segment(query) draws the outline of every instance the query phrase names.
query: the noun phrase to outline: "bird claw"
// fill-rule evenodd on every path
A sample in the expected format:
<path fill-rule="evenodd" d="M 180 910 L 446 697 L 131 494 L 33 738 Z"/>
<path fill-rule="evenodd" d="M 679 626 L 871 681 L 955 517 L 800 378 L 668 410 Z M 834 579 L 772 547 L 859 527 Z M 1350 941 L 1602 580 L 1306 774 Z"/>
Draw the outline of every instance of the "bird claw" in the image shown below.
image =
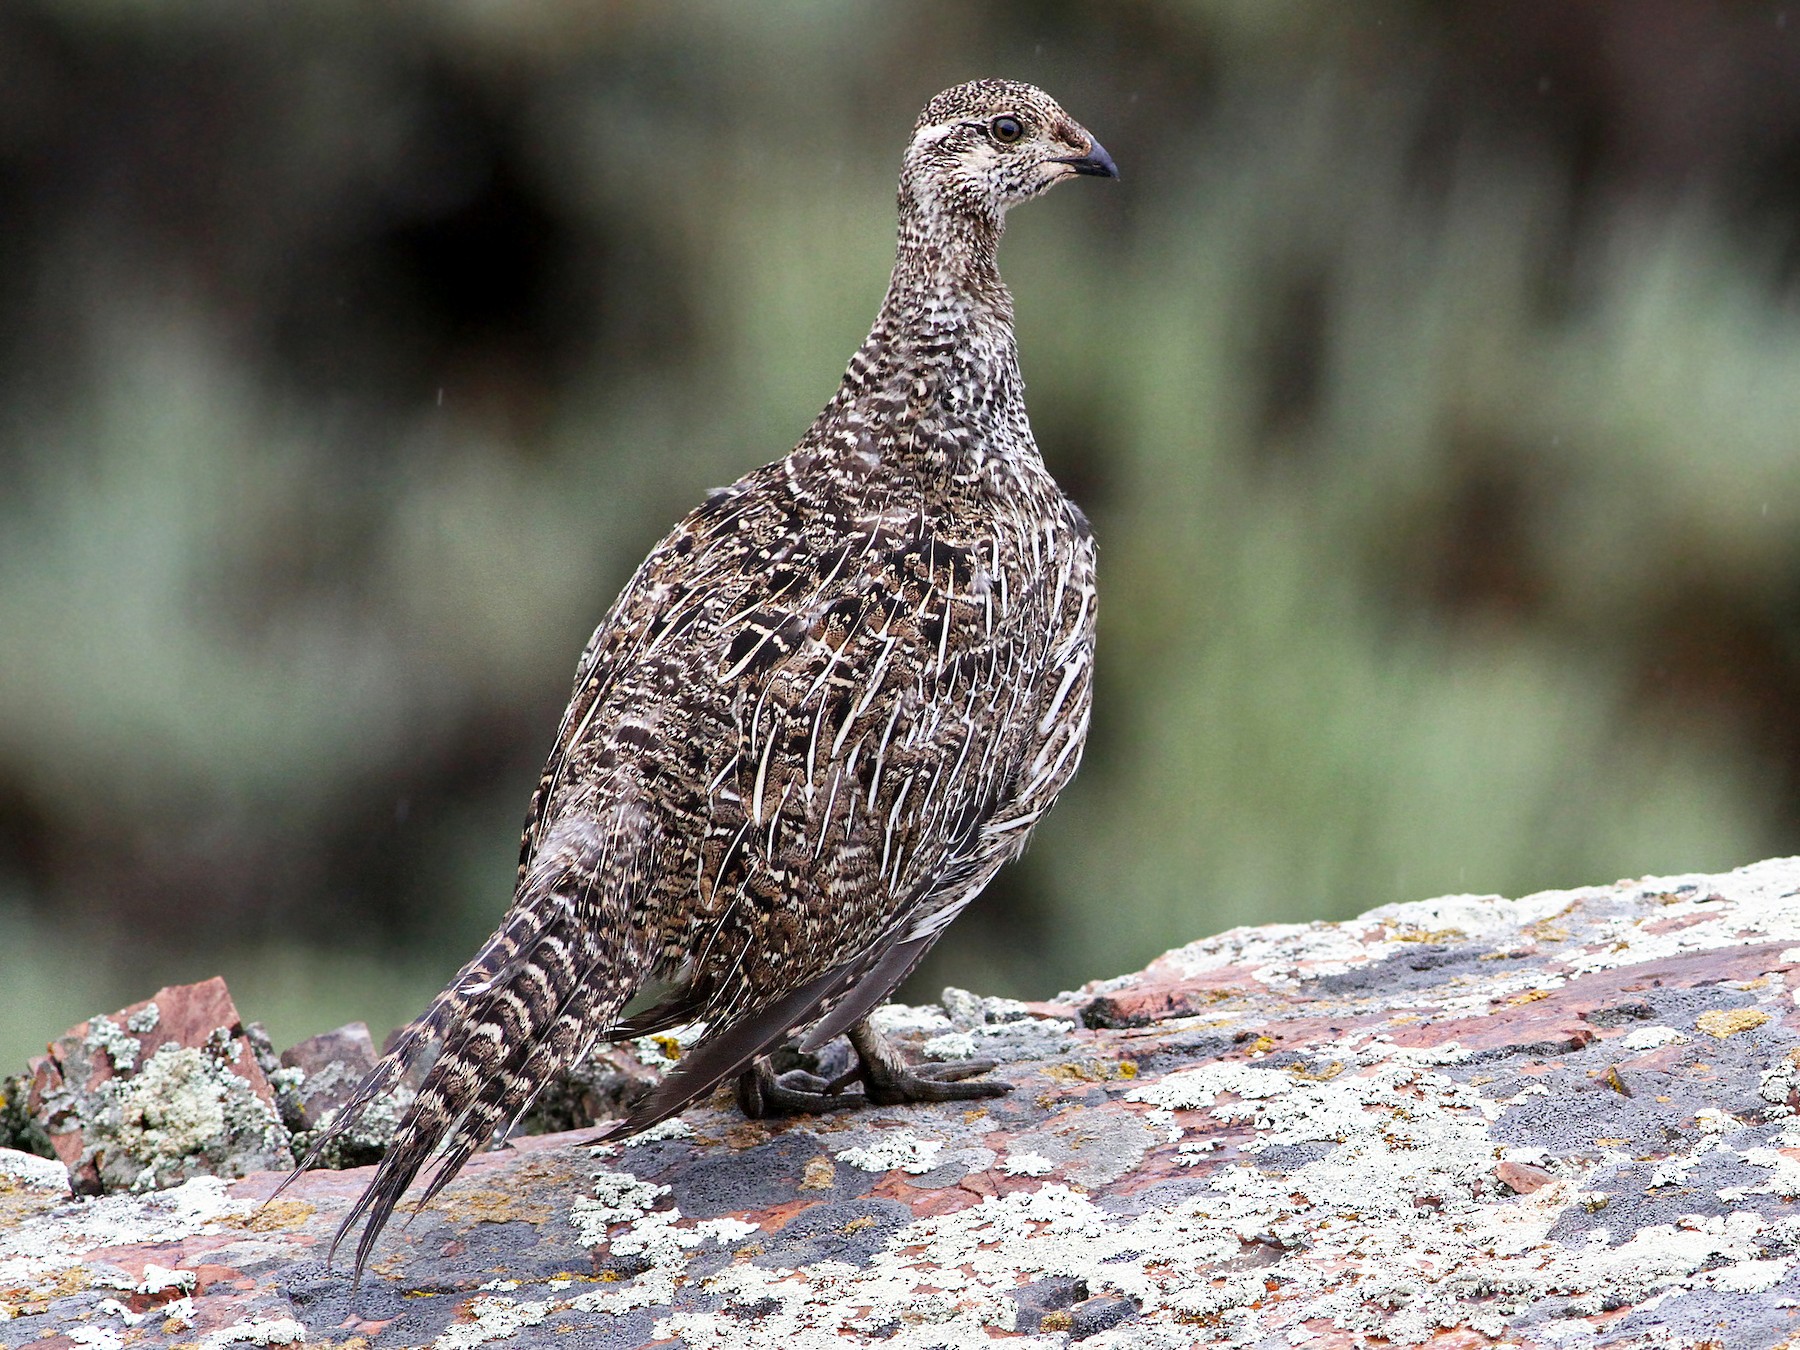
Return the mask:
<path fill-rule="evenodd" d="M 897 1105 L 910 1102 L 940 1102 L 992 1098 L 1004 1095 L 1014 1090 L 1013 1084 L 998 1080 L 975 1082 L 962 1081 L 987 1073 L 997 1067 L 997 1062 L 988 1060 L 921 1064 L 913 1067 L 883 1065 L 872 1074 L 865 1065 L 857 1071 L 865 1085 L 865 1094 L 870 1102 L 880 1105 Z"/>
<path fill-rule="evenodd" d="M 862 1101 L 860 1094 L 843 1095 L 838 1091 L 843 1080 L 828 1080 L 804 1070 L 796 1069 L 777 1075 L 765 1060 L 759 1060 L 752 1068 L 739 1076 L 735 1087 L 738 1104 L 745 1117 L 756 1119 L 795 1114 L 813 1114 L 856 1106 Z"/>
<path fill-rule="evenodd" d="M 995 1060 L 975 1060 L 907 1065 L 885 1040 L 860 1027 L 852 1039 L 858 1053 L 854 1067 L 831 1080 L 798 1068 L 777 1075 L 766 1059 L 760 1059 L 737 1079 L 736 1094 L 741 1111 L 752 1120 L 787 1114 L 812 1114 L 868 1104 L 890 1106 L 912 1103 L 975 1100 L 998 1097 L 1014 1091 L 1014 1084 L 996 1080 L 967 1082 L 998 1067 Z M 861 1092 L 844 1091 L 858 1081 L 864 1086 Z"/>
<path fill-rule="evenodd" d="M 993 1060 L 934 1062 L 911 1067 L 891 1042 L 866 1019 L 851 1026 L 846 1034 L 858 1058 L 857 1075 L 863 1083 L 866 1099 L 876 1105 L 890 1106 L 913 1102 L 940 1102 L 994 1098 L 1013 1091 L 1013 1085 L 1002 1081 L 964 1082 L 998 1067 Z"/>

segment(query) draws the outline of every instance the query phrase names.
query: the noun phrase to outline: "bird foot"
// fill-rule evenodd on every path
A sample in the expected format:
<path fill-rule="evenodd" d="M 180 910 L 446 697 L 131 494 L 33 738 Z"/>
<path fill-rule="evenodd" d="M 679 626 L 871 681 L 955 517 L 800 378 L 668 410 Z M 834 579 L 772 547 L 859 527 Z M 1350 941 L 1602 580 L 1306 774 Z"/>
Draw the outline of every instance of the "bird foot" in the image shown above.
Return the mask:
<path fill-rule="evenodd" d="M 848 1028 L 846 1035 L 859 1060 L 853 1074 L 862 1081 L 867 1099 L 876 1105 L 896 1105 L 912 1102 L 939 1102 L 999 1097 L 1013 1091 L 1013 1084 L 997 1080 L 978 1082 L 961 1081 L 983 1075 L 998 1066 L 993 1060 L 974 1060 L 909 1066 L 897 1048 L 865 1019 Z"/>
<path fill-rule="evenodd" d="M 796 1069 L 777 1075 L 766 1059 L 758 1059 L 752 1068 L 739 1075 L 735 1085 L 739 1108 L 747 1118 L 756 1119 L 795 1114 L 814 1114 L 857 1106 L 863 1101 L 859 1094 L 840 1095 L 838 1088 L 841 1080 L 830 1080 L 803 1070 Z"/>
<path fill-rule="evenodd" d="M 736 1089 L 739 1106 L 747 1117 L 758 1118 L 784 1114 L 809 1114 L 866 1104 L 890 1106 L 916 1102 L 940 1102 L 994 1098 L 1014 1091 L 1014 1085 L 1000 1080 L 968 1081 L 997 1068 L 997 1061 L 979 1060 L 908 1065 L 895 1046 L 864 1020 L 851 1028 L 847 1035 L 858 1057 L 855 1066 L 831 1080 L 798 1068 L 778 1075 L 764 1058 L 738 1077 Z M 862 1083 L 861 1093 L 845 1092 L 852 1083 Z"/>
<path fill-rule="evenodd" d="M 999 1097 L 1014 1090 L 1014 1085 L 1001 1080 L 965 1081 L 996 1069 L 997 1061 L 972 1060 L 950 1063 L 932 1063 L 915 1066 L 884 1066 L 879 1074 L 864 1070 L 859 1072 L 867 1099 L 876 1105 L 897 1105 L 912 1102 L 939 1102 Z"/>

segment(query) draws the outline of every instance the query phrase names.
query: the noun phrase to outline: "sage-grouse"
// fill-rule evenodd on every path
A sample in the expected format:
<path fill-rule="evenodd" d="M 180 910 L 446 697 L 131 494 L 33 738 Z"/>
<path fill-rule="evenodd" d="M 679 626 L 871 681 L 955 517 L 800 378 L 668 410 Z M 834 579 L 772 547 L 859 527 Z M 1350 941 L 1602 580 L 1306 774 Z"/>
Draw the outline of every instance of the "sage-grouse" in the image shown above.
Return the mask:
<path fill-rule="evenodd" d="M 984 1097 L 1011 1090 L 999 1081 L 968 1082 L 992 1063 L 908 1065 L 866 1020 L 1027 837 L 1076 770 L 1088 726 L 1095 625 L 1094 549 L 1088 524 L 1047 473 L 1027 423 L 1008 294 L 995 263 L 1006 210 L 1075 175 L 1117 176 L 1108 153 L 1045 93 L 1025 83 L 978 80 L 938 94 L 920 115 L 900 173 L 898 254 L 882 308 L 835 394 L 791 454 L 714 493 L 649 554 L 591 640 L 525 824 L 515 900 L 498 931 L 397 1043 L 330 1128 L 340 1133 L 434 1046 L 441 1048 L 373 1181 L 347 1216 L 332 1246 L 366 1213 L 356 1273 L 403 1193 L 435 1152 L 442 1152 L 420 1205 L 592 1044 L 703 1021 L 707 1031 L 610 1133 L 626 1136 L 667 1118 L 733 1075 L 747 1114 Z M 846 1032 L 859 1064 L 839 1081 L 771 1070 L 767 1055 L 799 1028 L 808 1050 Z"/>

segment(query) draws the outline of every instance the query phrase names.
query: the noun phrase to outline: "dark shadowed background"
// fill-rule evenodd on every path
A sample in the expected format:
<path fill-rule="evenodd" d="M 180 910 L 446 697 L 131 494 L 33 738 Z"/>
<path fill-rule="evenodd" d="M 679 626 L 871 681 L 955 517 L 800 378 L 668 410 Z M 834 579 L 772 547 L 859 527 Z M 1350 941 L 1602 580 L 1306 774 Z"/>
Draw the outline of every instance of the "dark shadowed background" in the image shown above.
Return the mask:
<path fill-rule="evenodd" d="M 1102 674 L 1087 767 L 1028 855 L 964 918 L 914 985 L 1042 996 L 1234 923 L 1331 917 L 1449 891 L 1516 892 L 1660 871 L 1721 868 L 1800 846 L 1800 8 L 1683 0 L 978 4 L 174 3 L 8 0 L 0 16 L 0 1051 L 8 1069 L 74 1019 L 216 972 L 283 1043 L 356 1016 L 383 1032 L 418 1009 L 490 928 L 509 898 L 517 830 L 583 642 L 642 553 L 707 490 L 787 450 L 829 394 L 880 300 L 890 259 L 893 176 L 917 107 L 947 83 L 996 74 L 1042 83 L 1107 144 L 1124 180 L 1074 185 L 1016 215 L 1004 249 L 1039 442 L 1102 540 Z"/>

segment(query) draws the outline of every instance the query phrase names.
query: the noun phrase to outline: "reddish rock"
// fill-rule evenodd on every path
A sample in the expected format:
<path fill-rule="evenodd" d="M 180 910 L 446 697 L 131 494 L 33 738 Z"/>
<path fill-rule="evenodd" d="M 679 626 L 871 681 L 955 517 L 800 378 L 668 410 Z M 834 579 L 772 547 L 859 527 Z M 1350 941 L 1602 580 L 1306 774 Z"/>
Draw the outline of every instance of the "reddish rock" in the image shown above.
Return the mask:
<path fill-rule="evenodd" d="M 1494 1177 L 1517 1194 L 1528 1195 L 1553 1182 L 1555 1177 L 1544 1169 L 1530 1165 L 1508 1161 L 1500 1163 L 1494 1170 Z"/>
<path fill-rule="evenodd" d="M 52 1043 L 47 1054 L 32 1060 L 27 1110 L 45 1128 L 78 1193 L 95 1194 L 118 1189 L 147 1189 L 201 1175 L 235 1176 L 292 1161 L 287 1132 L 280 1121 L 275 1096 L 224 981 L 216 977 L 197 984 L 162 988 L 151 998 L 70 1028 Z"/>

